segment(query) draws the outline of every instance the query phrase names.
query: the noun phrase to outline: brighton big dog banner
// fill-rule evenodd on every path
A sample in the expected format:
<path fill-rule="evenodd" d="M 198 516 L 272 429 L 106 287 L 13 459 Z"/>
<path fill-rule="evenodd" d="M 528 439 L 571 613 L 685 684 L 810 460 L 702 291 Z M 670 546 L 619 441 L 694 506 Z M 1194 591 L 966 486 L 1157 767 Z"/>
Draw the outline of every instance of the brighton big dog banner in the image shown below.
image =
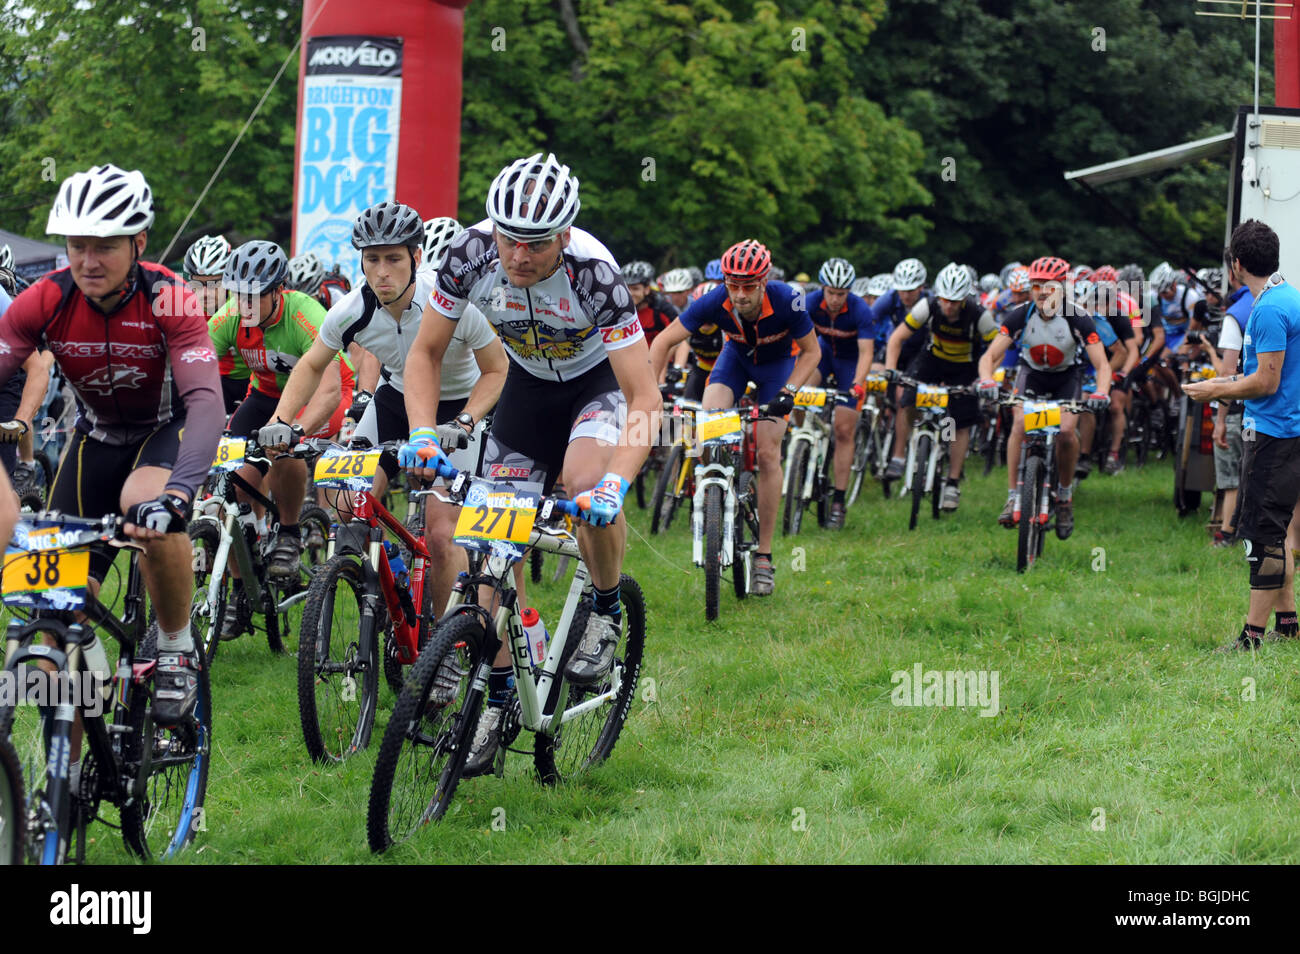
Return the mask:
<path fill-rule="evenodd" d="M 328 269 L 337 264 L 355 285 L 360 277 L 360 258 L 350 244 L 354 220 L 365 208 L 395 195 L 401 108 L 402 37 L 322 36 L 307 40 L 299 163 L 299 185 L 295 214 L 296 255 L 315 251 Z"/>

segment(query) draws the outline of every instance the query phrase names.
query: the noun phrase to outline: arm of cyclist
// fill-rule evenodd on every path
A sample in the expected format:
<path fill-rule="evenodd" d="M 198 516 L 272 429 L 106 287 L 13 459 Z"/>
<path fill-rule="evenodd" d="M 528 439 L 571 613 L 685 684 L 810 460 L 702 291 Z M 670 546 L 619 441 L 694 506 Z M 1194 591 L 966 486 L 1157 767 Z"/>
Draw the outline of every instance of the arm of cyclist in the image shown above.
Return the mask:
<path fill-rule="evenodd" d="M 378 386 L 381 372 L 382 364 L 379 358 L 369 351 L 354 342 L 349 350 L 356 369 L 357 389 L 373 395 Z"/>
<path fill-rule="evenodd" d="M 438 456 L 443 456 L 435 434 L 437 408 L 441 391 L 441 365 L 448 346 L 456 329 L 456 320 L 442 314 L 426 304 L 418 333 L 407 354 L 403 377 L 403 389 L 411 440 L 398 456 L 410 472 L 419 479 L 432 480 L 438 476 L 435 467 L 411 467 L 413 457 L 406 452 L 411 448 L 431 448 L 435 452 L 429 462 L 435 464 Z"/>
<path fill-rule="evenodd" d="M 859 338 L 857 342 L 858 348 L 857 364 L 855 370 L 852 388 L 855 397 L 862 398 L 865 394 L 864 384 L 874 359 L 874 338 Z"/>
<path fill-rule="evenodd" d="M 301 413 L 301 417 L 298 421 L 304 433 L 309 435 L 317 432 L 327 423 L 338 408 L 342 398 L 342 361 L 340 356 L 330 361 L 321 375 L 319 384 Z"/>
<path fill-rule="evenodd" d="M 1112 380 L 1109 364 L 1104 346 L 1097 340 L 1094 332 L 1093 339 L 1085 345 L 1086 353 L 1093 366 L 1096 379 L 1097 395 L 1108 398 Z"/>
<path fill-rule="evenodd" d="M 473 351 L 480 374 L 467 399 L 464 410 L 476 422 L 481 421 L 484 416 L 495 407 L 503 389 L 508 371 L 509 361 L 502 343 L 499 338 L 494 337 L 488 344 Z"/>
<path fill-rule="evenodd" d="M 174 309 L 156 308 L 156 312 L 171 310 L 172 314 L 155 315 L 166 339 L 174 385 L 184 404 L 185 423 L 171 474 L 164 488 L 164 496 L 171 494 L 181 497 L 187 502 L 193 499 L 195 490 L 206 478 L 226 422 L 217 357 L 202 310 L 192 301 L 193 293 L 188 287 L 178 284 L 172 298 Z"/>
<path fill-rule="evenodd" d="M 12 440 L 16 442 L 23 433 L 29 433 L 33 426 L 34 419 L 45 397 L 49 382 L 49 373 L 54 361 L 52 352 L 38 350 L 30 354 L 22 366 L 27 375 L 20 398 L 19 405 L 12 419 L 22 423 L 26 429 L 13 432 Z M 10 432 L 6 432 L 0 440 L 8 438 Z"/>
<path fill-rule="evenodd" d="M 649 453 L 649 441 L 627 441 L 628 431 L 635 425 L 636 431 L 649 435 L 659 434 L 659 418 L 663 403 L 649 359 L 649 350 L 642 339 L 629 346 L 606 352 L 607 356 L 627 405 L 627 416 L 619 442 L 610 459 L 608 470 L 630 483 L 639 472 Z"/>
<path fill-rule="evenodd" d="M 688 341 L 691 331 L 683 324 L 682 316 L 678 316 L 666 329 L 656 336 L 650 347 L 650 356 L 653 378 L 656 382 L 663 380 L 670 355 L 676 350 L 677 346 Z"/>
<path fill-rule="evenodd" d="M 796 392 L 805 385 L 818 368 L 821 358 L 821 346 L 814 328 L 796 340 L 800 350 L 790 377 L 787 383 L 787 388 L 792 392 Z"/>
<path fill-rule="evenodd" d="M 282 391 L 280 399 L 271 419 L 287 423 L 293 423 L 298 415 L 319 390 L 324 377 L 336 353 L 318 336 L 311 347 L 295 365 Z M 287 451 L 287 446 L 276 444 L 268 449 Z M 317 428 L 307 429 L 304 421 L 303 429 L 305 433 L 313 433 Z"/>
<path fill-rule="evenodd" d="M 0 467 L 0 542 L 8 543 L 12 536 L 14 528 L 19 518 L 19 509 L 18 500 L 4 468 Z"/>
<path fill-rule="evenodd" d="M 1000 364 L 1012 342 L 1012 338 L 1000 330 L 979 360 L 978 373 L 980 381 L 993 381 L 994 367 Z"/>
<path fill-rule="evenodd" d="M 906 322 L 900 322 L 891 333 L 887 341 L 886 350 L 885 367 L 887 371 L 896 371 L 903 344 L 912 337 L 915 332 Z"/>

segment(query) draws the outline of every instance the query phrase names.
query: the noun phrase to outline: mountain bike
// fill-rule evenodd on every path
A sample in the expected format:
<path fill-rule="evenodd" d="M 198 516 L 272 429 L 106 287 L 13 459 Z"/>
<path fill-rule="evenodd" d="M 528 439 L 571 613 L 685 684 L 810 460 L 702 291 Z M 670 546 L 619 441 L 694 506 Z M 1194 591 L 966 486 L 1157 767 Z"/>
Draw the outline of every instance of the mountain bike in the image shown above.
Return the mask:
<path fill-rule="evenodd" d="M 349 518 L 336 527 L 332 552 L 309 583 L 300 631 L 298 661 L 298 698 L 304 741 L 312 760 L 323 763 L 340 762 L 368 745 L 377 709 L 380 668 L 395 694 L 402 692 L 402 666 L 414 664 L 433 623 L 432 590 L 426 574 L 430 559 L 422 533 L 422 507 L 415 507 L 419 522 L 402 523 L 371 494 L 381 453 L 398 449 L 404 441 L 394 441 L 376 448 L 348 448 L 323 439 L 302 442 L 319 453 L 313 472 L 316 488 L 347 492 L 339 495 L 338 510 Z M 420 491 L 407 491 L 411 505 L 419 504 Z M 386 540 L 386 531 L 398 540 L 396 545 Z M 384 634 L 382 659 L 379 637 Z"/>
<path fill-rule="evenodd" d="M 289 609 L 305 599 L 312 566 L 318 565 L 326 554 L 322 549 L 304 549 L 304 564 L 299 579 L 286 582 L 273 580 L 267 573 L 269 554 L 280 519 L 277 506 L 236 472 L 259 453 L 256 444 L 246 439 L 222 437 L 203 492 L 196 497 L 189 526 L 196 590 L 192 624 L 201 642 L 205 663 L 210 666 L 222 640 L 253 632 L 253 612 L 262 614 L 268 644 L 273 653 L 283 653 L 290 634 Z M 331 521 L 327 513 L 313 504 L 305 503 L 298 523 L 306 540 L 314 529 L 321 539 L 328 539 Z M 240 614 L 235 633 L 222 635 L 226 611 L 231 599 L 240 600 Z M 238 489 L 267 510 L 268 530 L 262 534 L 251 503 L 239 500 Z M 231 553 L 239 570 L 238 587 L 230 570 Z"/>
<path fill-rule="evenodd" d="M 1061 412 L 1082 413 L 1089 409 L 1084 401 L 1040 401 L 1016 395 L 1001 398 L 1003 404 L 1022 404 L 1025 431 L 1018 468 L 1013 513 L 1018 529 L 1017 571 L 1022 573 L 1032 567 L 1042 552 L 1046 530 L 1053 524 L 1056 506 L 1056 489 L 1059 483 L 1056 442 L 1061 426 Z"/>
<path fill-rule="evenodd" d="M 829 468 L 833 459 L 833 419 L 838 391 L 819 388 L 802 387 L 795 395 L 795 407 L 804 409 L 802 420 L 790 431 L 783 482 L 784 511 L 781 531 L 786 535 L 798 534 L 805 510 L 815 501 L 819 526 L 825 526 L 833 485 Z"/>
<path fill-rule="evenodd" d="M 700 403 L 682 398 L 675 398 L 670 405 L 670 413 L 676 437 L 658 477 L 650 502 L 651 516 L 650 530 L 652 534 L 668 530 L 680 504 L 693 498 L 695 467 L 699 452 L 692 439 L 695 417 L 701 408 Z"/>
<path fill-rule="evenodd" d="M 955 428 L 947 412 L 950 397 L 977 394 L 975 386 L 930 385 L 901 374 L 898 379 L 907 387 L 916 389 L 916 407 L 920 415 L 910 436 L 900 495 L 911 495 L 909 530 L 915 529 L 922 502 L 926 494 L 930 494 L 933 519 L 939 519 L 944 482 L 948 474 L 951 442 L 955 436 Z"/>
<path fill-rule="evenodd" d="M 45 512 L 22 518 L 3 562 L 4 603 L 30 613 L 30 619 L 13 618 L 7 627 L 4 672 L 10 685 L 26 687 L 26 697 L 0 704 L 0 736 L 18 751 L 26 796 L 24 816 L 28 861 L 45 864 L 84 859 L 87 827 L 105 800 L 117 806 L 126 848 L 144 858 L 170 857 L 190 843 L 202 827 L 212 740 L 211 701 L 206 664 L 198 673 L 198 700 L 193 715 L 180 726 L 161 729 L 153 720 L 152 689 L 157 660 L 157 625 L 146 625 L 139 544 L 120 540 L 121 518 L 86 519 Z M 102 542 L 132 549 L 121 619 L 88 591 L 90 545 Z M 87 667 L 85 649 L 112 633 L 121 649 L 111 685 Z M 79 777 L 74 791 L 70 776 L 75 714 L 84 728 Z M 89 623 L 72 622 L 73 610 L 84 614 Z"/>
<path fill-rule="evenodd" d="M 454 541 L 469 552 L 470 568 L 457 578 L 447 613 L 441 618 L 407 678 L 379 748 L 368 804 L 367 831 L 371 851 L 379 852 L 412 836 L 423 824 L 443 818 L 460 780 L 484 703 L 492 662 L 503 641 L 511 645 L 518 705 L 507 712 L 494 771 L 503 774 L 505 754 L 523 728 L 534 733 L 534 764 L 542 783 L 556 784 L 606 759 L 616 743 L 632 704 L 644 649 L 645 605 L 639 586 L 627 573 L 621 576 L 622 623 L 612 670 L 598 686 L 578 688 L 563 678 L 564 669 L 584 631 L 591 604 L 591 584 L 573 532 L 549 524 L 561 512 L 577 517 L 579 510 L 573 502 L 523 491 L 460 473 L 439 498 L 461 504 Z M 530 648 L 511 571 L 530 546 L 571 557 L 576 568 L 562 612 L 548 645 Z"/>
<path fill-rule="evenodd" d="M 738 599 L 744 599 L 749 593 L 753 558 L 758 542 L 757 461 L 754 428 L 761 416 L 759 407 L 747 398 L 742 398 L 740 405 L 734 408 L 698 412 L 696 438 L 709 460 L 696 466 L 692 521 L 692 561 L 705 570 L 705 617 L 710 621 L 717 619 L 722 570 L 730 566 L 734 592 Z"/>
<path fill-rule="evenodd" d="M 892 416 L 888 404 L 888 382 L 883 376 L 872 374 L 865 379 L 864 386 L 867 393 L 854 433 L 854 449 L 845 501 L 846 508 L 856 502 L 866 475 L 877 476 L 887 465 L 892 442 Z"/>

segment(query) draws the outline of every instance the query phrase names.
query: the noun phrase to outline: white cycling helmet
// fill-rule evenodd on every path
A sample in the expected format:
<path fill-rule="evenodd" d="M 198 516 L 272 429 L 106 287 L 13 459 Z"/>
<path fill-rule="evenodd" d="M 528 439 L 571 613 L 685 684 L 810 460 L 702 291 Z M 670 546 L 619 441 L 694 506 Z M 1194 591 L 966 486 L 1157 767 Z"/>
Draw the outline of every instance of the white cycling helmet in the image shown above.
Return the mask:
<path fill-rule="evenodd" d="M 290 289 L 314 296 L 320 288 L 325 272 L 324 264 L 314 252 L 308 252 L 289 260 L 287 284 Z"/>
<path fill-rule="evenodd" d="M 850 289 L 856 278 L 855 268 L 844 258 L 832 258 L 823 263 L 818 274 L 818 281 L 822 286 L 839 289 Z"/>
<path fill-rule="evenodd" d="M 466 229 L 456 219 L 449 217 L 437 217 L 423 222 L 424 234 L 422 265 L 436 268 L 440 266 L 453 240 Z"/>
<path fill-rule="evenodd" d="M 910 258 L 899 261 L 892 273 L 893 289 L 901 291 L 907 291 L 917 289 L 925 284 L 927 277 L 927 273 L 924 266 L 918 259 Z"/>
<path fill-rule="evenodd" d="M 965 266 L 952 262 L 945 266 L 936 277 L 933 288 L 934 294 L 940 298 L 948 300 L 963 301 L 971 292 L 973 285 L 969 271 Z"/>
<path fill-rule="evenodd" d="M 1162 262 L 1152 271 L 1149 277 L 1149 283 L 1157 293 L 1162 292 L 1177 283 L 1177 274 L 1171 265 L 1167 262 Z"/>
<path fill-rule="evenodd" d="M 979 279 L 979 288 L 981 292 L 986 293 L 994 292 L 1000 290 L 1001 284 L 998 275 L 991 273 L 987 273 Z"/>
<path fill-rule="evenodd" d="M 693 282 L 692 277 L 688 269 L 684 268 L 675 268 L 664 274 L 662 281 L 662 290 L 666 293 L 673 293 L 689 291 L 694 288 L 697 283 Z"/>
<path fill-rule="evenodd" d="M 151 227 L 155 219 L 152 193 L 142 173 L 137 170 L 126 171 L 110 163 L 74 174 L 62 183 L 48 219 L 47 234 L 104 237 L 136 234 Z"/>
<path fill-rule="evenodd" d="M 850 289 L 851 293 L 861 297 L 863 297 L 871 294 L 868 290 L 871 280 L 869 276 L 862 276 L 855 279 Z"/>
<path fill-rule="evenodd" d="M 221 275 L 232 250 L 228 241 L 221 235 L 210 236 L 204 234 L 189 247 L 184 258 L 183 271 L 187 277 Z"/>
<path fill-rule="evenodd" d="M 0 245 L 0 268 L 12 270 L 14 266 L 14 257 L 11 249 L 8 244 Z"/>
<path fill-rule="evenodd" d="M 504 168 L 491 183 L 486 202 L 486 213 L 501 233 L 514 240 L 526 242 L 548 239 L 572 225 L 580 208 L 578 179 L 571 175 L 568 166 L 560 164 L 554 155 L 537 153 L 529 157 L 517 160 Z"/>
<path fill-rule="evenodd" d="M 870 278 L 867 288 L 867 293 L 872 296 L 879 297 L 884 295 L 894 288 L 893 277 L 892 273 L 878 273 Z"/>

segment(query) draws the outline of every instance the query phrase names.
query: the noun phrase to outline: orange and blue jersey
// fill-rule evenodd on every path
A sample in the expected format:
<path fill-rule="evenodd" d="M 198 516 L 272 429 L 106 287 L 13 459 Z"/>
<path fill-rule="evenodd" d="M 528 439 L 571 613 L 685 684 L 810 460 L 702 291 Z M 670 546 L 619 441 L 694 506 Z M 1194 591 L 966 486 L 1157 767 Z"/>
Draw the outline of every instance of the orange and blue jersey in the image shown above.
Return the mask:
<path fill-rule="evenodd" d="M 823 354 L 838 360 L 858 360 L 858 340 L 871 340 L 876 338 L 876 324 L 871 307 L 857 295 L 850 293 L 836 315 L 829 315 L 824 305 L 823 291 L 818 289 L 807 296 L 806 303 L 808 312 L 820 340 Z"/>

